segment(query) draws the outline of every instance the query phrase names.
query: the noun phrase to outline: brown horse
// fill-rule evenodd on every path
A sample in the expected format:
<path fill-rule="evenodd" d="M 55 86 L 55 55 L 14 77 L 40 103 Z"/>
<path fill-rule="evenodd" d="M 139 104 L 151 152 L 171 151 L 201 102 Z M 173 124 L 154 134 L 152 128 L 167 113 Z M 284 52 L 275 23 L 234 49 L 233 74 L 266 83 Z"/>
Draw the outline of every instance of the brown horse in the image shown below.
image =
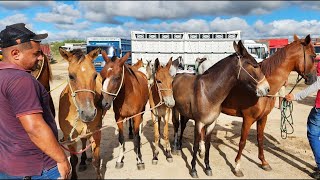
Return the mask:
<path fill-rule="evenodd" d="M 142 57 L 139 61 L 139 58 L 135 64 L 131 66 L 132 69 L 137 71 L 138 69 L 144 66 L 142 59 Z"/>
<path fill-rule="evenodd" d="M 276 100 L 275 97 L 256 97 L 254 93 L 249 93 L 242 85 L 238 85 L 233 88 L 228 96 L 222 104 L 222 112 L 229 115 L 243 117 L 243 121 L 238 153 L 235 159 L 236 166 L 235 167 L 235 176 L 244 176 L 240 168 L 240 158 L 244 149 L 250 128 L 253 123 L 257 121 L 257 137 L 259 153 L 258 157 L 261 161 L 262 168 L 268 171 L 272 169 L 265 159 L 263 151 L 263 146 L 264 130 L 266 123 L 268 114 L 270 113 L 274 106 Z M 310 35 L 309 35 L 304 39 L 300 39 L 294 34 L 294 41 L 275 53 L 275 54 L 261 62 L 260 66 L 270 85 L 270 90 L 269 95 L 275 95 L 287 79 L 291 71 L 295 71 L 306 79 L 307 79 L 307 74 L 314 71 L 314 58 L 316 55 L 312 45 Z"/>
<path fill-rule="evenodd" d="M 153 108 L 151 115 L 154 126 L 154 138 L 155 148 L 154 148 L 152 164 L 157 164 L 158 160 L 160 135 L 159 133 L 161 118 L 162 117 L 165 123 L 163 132 L 165 144 L 165 152 L 166 158 L 168 162 L 172 162 L 172 158 L 170 145 L 169 138 L 169 121 L 171 114 L 171 109 L 175 104 L 172 91 L 172 84 L 173 78 L 170 74 L 170 68 L 172 64 L 172 56 L 164 68 L 161 66 L 158 57 L 155 61 L 155 74 L 153 75 L 155 79 L 154 83 L 151 86 L 149 90 L 149 103 L 151 108 Z M 154 107 L 161 102 L 165 103 L 155 108 Z"/>
<path fill-rule="evenodd" d="M 38 61 L 38 63 L 35 70 L 31 71 L 31 73 L 45 88 L 49 94 L 49 98 L 50 108 L 52 112 L 54 117 L 55 117 L 55 109 L 51 94 L 50 93 L 50 82 L 52 79 L 52 75 L 51 68 L 49 62 L 49 60 L 45 54 L 41 51 L 43 58 L 43 60 L 42 61 Z"/>
<path fill-rule="evenodd" d="M 124 64 L 129 57 L 131 53 L 129 52 L 121 58 L 114 57 L 110 59 L 105 51 L 102 51 L 102 55 L 106 63 L 106 64 L 100 73 L 103 79 L 103 97 L 102 106 L 106 108 L 106 109 L 110 109 L 112 103 L 113 105 L 113 110 L 115 114 L 115 119 L 117 123 L 119 131 L 119 140 L 120 146 L 119 155 L 118 159 L 116 163 L 116 168 L 122 168 L 124 163 L 123 161 L 124 155 L 124 145 L 123 126 L 123 122 L 125 118 L 132 117 L 134 126 L 134 150 L 136 154 L 137 164 L 138 169 L 140 170 L 145 168 L 144 161 L 143 163 L 140 147 L 140 135 L 139 126 L 141 125 L 143 114 L 142 112 L 145 110 L 145 106 L 148 100 L 148 85 L 146 76 L 141 72 L 132 70 L 128 65 Z"/>
<path fill-rule="evenodd" d="M 188 119 L 194 119 L 195 123 L 194 130 L 193 158 L 191 163 L 192 168 L 190 173 L 192 177 L 198 177 L 196 169 L 196 165 L 197 153 L 200 145 L 202 150 L 205 146 L 205 173 L 209 176 L 213 175 L 209 163 L 209 155 L 211 134 L 221 110 L 221 104 L 227 96 L 232 88 L 237 84 L 243 84 L 247 87 L 246 91 L 250 91 L 254 92 L 255 96 L 266 96 L 269 90 L 269 85 L 257 62 L 246 50 L 241 41 L 238 44 L 234 43 L 235 53 L 221 60 L 210 68 L 202 75 L 197 75 L 185 74 L 177 75 L 173 82 L 173 93 L 175 101 L 175 105 L 173 109 L 173 120 L 175 135 L 175 148 L 180 145 L 177 142 L 177 134 L 179 126 L 178 114 L 180 114 L 182 127 L 181 132 L 182 134 Z M 206 142 L 200 141 L 201 132 L 205 132 L 204 138 Z"/>
<path fill-rule="evenodd" d="M 96 171 L 98 180 L 102 178 L 100 171 L 100 151 L 101 131 L 97 131 L 102 127 L 102 118 L 105 113 L 101 107 L 101 101 L 102 97 L 101 92 L 102 80 L 100 75 L 96 71 L 92 62 L 98 56 L 100 49 L 98 48 L 93 50 L 85 56 L 81 50 L 76 50 L 69 52 L 61 48 L 59 50 L 62 57 L 69 62 L 68 73 L 68 83 L 62 92 L 61 92 L 59 104 L 59 124 L 63 134 L 63 140 L 65 141 L 88 133 L 97 132 L 87 138 L 81 138 L 83 150 L 86 146 L 86 142 L 88 138 L 92 144 L 93 159 L 94 159 L 92 163 Z M 70 153 L 71 157 L 70 160 L 72 168 L 72 179 L 77 179 L 76 167 L 79 159 L 75 153 Z M 81 161 L 79 167 L 79 171 L 82 171 L 86 169 L 86 165 L 85 161 L 87 157 L 85 152 L 82 152 Z M 76 143 L 68 146 L 70 152 L 75 152 L 77 147 Z"/>

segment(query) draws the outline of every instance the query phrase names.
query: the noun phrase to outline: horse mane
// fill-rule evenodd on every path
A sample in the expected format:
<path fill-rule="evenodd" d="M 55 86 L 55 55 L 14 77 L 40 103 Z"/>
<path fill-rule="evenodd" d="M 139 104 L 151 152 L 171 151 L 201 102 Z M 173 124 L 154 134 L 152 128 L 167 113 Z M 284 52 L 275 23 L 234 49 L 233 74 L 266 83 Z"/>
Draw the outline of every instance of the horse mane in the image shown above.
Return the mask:
<path fill-rule="evenodd" d="M 270 76 L 274 69 L 276 69 L 281 63 L 285 61 L 286 55 L 286 50 L 290 44 L 284 47 L 279 50 L 278 50 L 272 55 L 268 58 L 263 60 L 263 61 L 259 63 L 262 71 L 267 77 Z"/>
<path fill-rule="evenodd" d="M 43 54 L 44 58 L 44 62 L 42 63 L 46 63 L 44 65 L 48 66 L 49 81 L 52 81 L 52 77 L 53 77 L 51 68 L 48 58 L 45 54 Z"/>
<path fill-rule="evenodd" d="M 80 63 L 84 58 L 84 54 L 82 50 L 80 49 L 75 49 L 69 52 L 71 53 L 75 56 L 77 57 L 78 63 Z"/>
<path fill-rule="evenodd" d="M 206 74 L 210 73 L 212 71 L 216 71 L 217 69 L 221 69 L 221 65 L 222 67 L 224 63 L 230 63 L 231 60 L 232 62 L 232 58 L 236 57 L 236 53 L 234 53 L 224 58 L 219 61 L 214 65 L 212 66 L 203 73 L 203 75 Z M 231 59 L 227 61 L 223 61 L 228 58 L 229 58 Z"/>
<path fill-rule="evenodd" d="M 132 71 L 132 67 L 128 66 L 130 65 L 124 64 L 124 67 L 128 70 L 129 74 L 133 75 L 137 80 L 139 82 L 137 77 L 133 70 Z"/>

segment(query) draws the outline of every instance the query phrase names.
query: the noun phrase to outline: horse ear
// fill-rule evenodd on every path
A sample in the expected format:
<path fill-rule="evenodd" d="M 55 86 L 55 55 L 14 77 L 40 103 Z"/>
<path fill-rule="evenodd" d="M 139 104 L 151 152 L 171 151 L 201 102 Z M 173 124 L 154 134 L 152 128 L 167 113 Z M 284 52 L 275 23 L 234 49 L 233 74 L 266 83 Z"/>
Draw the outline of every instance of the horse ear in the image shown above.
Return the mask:
<path fill-rule="evenodd" d="M 172 61 L 173 57 L 171 57 L 167 63 L 166 66 L 167 69 L 171 69 L 170 68 L 172 64 Z"/>
<path fill-rule="evenodd" d="M 308 34 L 305 39 L 305 44 L 308 45 L 311 41 L 311 39 L 310 34 Z"/>
<path fill-rule="evenodd" d="M 96 59 L 99 54 L 101 50 L 101 48 L 97 48 L 91 51 L 87 54 L 92 60 L 93 61 Z"/>
<path fill-rule="evenodd" d="M 68 51 L 61 47 L 59 47 L 59 50 L 60 54 L 63 58 L 64 59 L 70 62 L 72 60 L 70 59 L 68 58 L 73 56 L 72 53 L 68 52 Z"/>
<path fill-rule="evenodd" d="M 235 52 L 239 54 L 240 52 L 238 48 L 238 46 L 236 42 L 234 41 L 233 40 L 233 45 Z M 199 59 L 200 59 L 200 58 L 199 57 Z"/>
<path fill-rule="evenodd" d="M 123 56 L 120 60 L 120 65 L 123 65 L 127 60 L 130 56 L 131 54 L 131 52 L 128 52 L 124 55 L 126 56 Z"/>
<path fill-rule="evenodd" d="M 294 41 L 299 41 L 299 39 L 297 35 L 295 33 L 294 35 Z"/>
<path fill-rule="evenodd" d="M 155 70 L 156 72 L 160 66 L 160 63 L 158 58 L 157 57 L 154 64 Z"/>
<path fill-rule="evenodd" d="M 106 63 L 109 63 L 111 60 L 108 56 L 105 50 L 102 50 L 101 53 L 103 58 Z"/>

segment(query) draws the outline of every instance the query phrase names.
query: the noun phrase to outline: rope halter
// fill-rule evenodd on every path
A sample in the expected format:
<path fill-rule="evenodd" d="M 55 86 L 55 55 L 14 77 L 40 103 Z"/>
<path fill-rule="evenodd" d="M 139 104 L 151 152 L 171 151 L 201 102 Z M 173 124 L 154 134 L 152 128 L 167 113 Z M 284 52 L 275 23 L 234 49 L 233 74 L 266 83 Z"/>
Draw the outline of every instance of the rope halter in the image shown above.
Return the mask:
<path fill-rule="evenodd" d="M 157 88 L 160 100 L 161 103 L 163 101 L 163 97 L 162 96 L 161 91 L 171 91 L 172 93 L 172 89 L 168 88 L 161 88 L 160 89 L 159 84 L 155 78 L 156 89 Z M 155 72 L 155 76 L 156 78 L 156 74 Z"/>
<path fill-rule="evenodd" d="M 240 75 L 241 70 L 245 71 L 248 76 L 249 74 L 249 78 L 250 77 L 258 84 L 262 82 L 265 78 L 265 76 L 263 76 L 263 78 L 259 81 L 258 81 L 244 68 L 243 67 L 241 61 L 241 57 L 237 52 L 236 54 L 238 58 L 238 63 L 240 67 L 238 73 L 237 78 L 239 81 Z"/>
<path fill-rule="evenodd" d="M 117 93 L 113 93 L 106 91 L 108 90 L 103 90 L 103 87 L 101 90 L 102 92 L 115 97 L 112 99 L 115 99 L 119 93 L 123 84 L 124 78 L 124 66 L 122 66 L 122 76 L 120 85 L 117 91 L 115 92 Z"/>

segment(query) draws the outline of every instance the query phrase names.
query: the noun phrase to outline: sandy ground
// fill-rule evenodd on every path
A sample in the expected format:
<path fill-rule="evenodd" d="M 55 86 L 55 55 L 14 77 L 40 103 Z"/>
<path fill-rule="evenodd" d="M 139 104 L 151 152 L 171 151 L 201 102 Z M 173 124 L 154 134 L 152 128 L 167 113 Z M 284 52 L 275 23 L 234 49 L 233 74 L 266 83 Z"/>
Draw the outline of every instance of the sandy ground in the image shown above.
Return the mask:
<path fill-rule="evenodd" d="M 269 115 L 265 130 L 265 157 L 273 169 L 272 171 L 268 172 L 260 168 L 260 161 L 258 158 L 258 150 L 256 138 L 256 124 L 252 125 L 248 139 L 241 160 L 241 168 L 244 174 L 244 179 L 312 179 L 309 175 L 315 165 L 314 159 L 306 135 L 306 120 L 315 98 L 315 93 L 302 101 L 293 103 L 293 107 L 294 134 L 288 135 L 288 139 L 282 139 L 280 133 L 280 111 L 276 107 Z M 116 170 L 115 166 L 118 154 L 118 136 L 117 126 L 114 119 L 113 111 L 109 110 L 103 120 L 103 125 L 107 125 L 111 126 L 102 131 L 101 157 L 102 161 L 101 169 L 105 179 L 133 179 L 137 178 L 158 179 L 189 179 L 190 163 L 192 159 L 193 129 L 193 121 L 189 121 L 184 134 L 183 148 L 182 156 L 173 156 L 173 162 L 170 163 L 166 161 L 163 151 L 160 151 L 158 165 L 152 165 L 153 129 L 150 112 L 144 113 L 143 127 L 141 140 L 142 146 L 142 153 L 145 164 L 145 170 L 137 170 L 135 155 L 133 148 L 133 141 L 128 139 L 128 126 L 125 124 L 125 152 L 124 167 Z M 233 174 L 234 160 L 237 153 L 240 136 L 242 120 L 243 119 L 222 114 L 219 117 L 211 139 L 210 160 L 211 167 L 213 171 L 213 176 L 209 177 L 204 174 L 204 160 L 199 158 L 197 162 L 197 169 L 199 178 L 204 179 L 210 178 L 227 179 L 233 179 L 238 178 Z M 60 85 L 66 80 L 68 63 L 64 61 L 51 65 L 54 77 L 51 83 L 52 94 L 56 110 L 56 114 L 58 114 L 58 107 L 59 95 L 66 84 Z M 83 172 L 78 172 L 79 179 L 93 179 L 96 177 L 94 169 L 90 163 L 88 169 Z M 289 78 L 289 85 L 287 92 L 290 90 L 296 80 L 297 74 L 293 72 Z M 173 126 L 171 121 L 169 125 L 170 137 L 170 142 L 173 142 Z M 306 86 L 301 82 L 294 91 L 295 93 Z M 59 127 L 59 138 L 61 138 L 61 132 Z M 90 158 L 91 154 L 89 149 L 87 152 Z"/>

